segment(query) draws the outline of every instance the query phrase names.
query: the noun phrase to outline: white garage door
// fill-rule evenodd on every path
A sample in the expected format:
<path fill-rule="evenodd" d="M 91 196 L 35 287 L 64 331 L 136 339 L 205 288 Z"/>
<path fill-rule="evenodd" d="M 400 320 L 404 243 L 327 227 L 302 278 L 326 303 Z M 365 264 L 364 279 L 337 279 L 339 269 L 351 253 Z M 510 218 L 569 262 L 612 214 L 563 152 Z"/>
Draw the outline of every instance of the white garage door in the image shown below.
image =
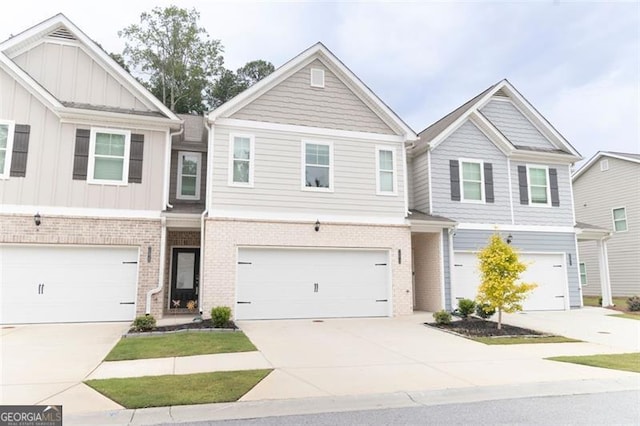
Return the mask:
<path fill-rule="evenodd" d="M 138 267 L 138 248 L 0 245 L 0 323 L 34 323 L 116 321 L 133 320 L 135 313 L 135 308 Z"/>
<path fill-rule="evenodd" d="M 566 272 L 563 254 L 544 254 L 520 253 L 520 260 L 528 265 L 527 269 L 521 276 L 522 282 L 535 282 L 538 286 L 523 303 L 523 309 L 528 310 L 565 310 L 565 290 L 567 286 Z M 475 253 L 456 252 L 454 256 L 454 280 L 452 288 L 454 308 L 457 304 L 457 300 L 464 298 L 475 299 L 480 281 L 480 275 L 478 269 L 478 261 Z"/>
<path fill-rule="evenodd" d="M 347 250 L 290 249 L 240 248 L 238 254 L 236 319 L 249 319 L 316 318 L 386 316 L 390 315 L 388 251 Z"/>

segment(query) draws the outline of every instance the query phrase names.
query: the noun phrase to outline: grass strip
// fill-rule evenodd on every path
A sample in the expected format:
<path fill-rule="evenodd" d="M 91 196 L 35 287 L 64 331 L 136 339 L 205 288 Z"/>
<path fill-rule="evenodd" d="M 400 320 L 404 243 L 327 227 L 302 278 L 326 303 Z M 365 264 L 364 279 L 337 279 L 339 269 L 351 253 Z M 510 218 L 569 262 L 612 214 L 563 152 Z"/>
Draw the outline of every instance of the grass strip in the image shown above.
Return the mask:
<path fill-rule="evenodd" d="M 624 353 L 622 354 L 610 354 L 579 356 L 561 356 L 546 358 L 548 360 L 571 363 L 595 367 L 605 368 L 640 373 L 640 353 Z"/>
<path fill-rule="evenodd" d="M 561 336 L 520 337 L 514 336 L 516 337 L 507 336 L 509 337 L 468 337 L 472 340 L 489 345 L 503 345 L 526 344 L 555 343 L 567 343 L 582 342 L 579 340 L 568 338 Z"/>

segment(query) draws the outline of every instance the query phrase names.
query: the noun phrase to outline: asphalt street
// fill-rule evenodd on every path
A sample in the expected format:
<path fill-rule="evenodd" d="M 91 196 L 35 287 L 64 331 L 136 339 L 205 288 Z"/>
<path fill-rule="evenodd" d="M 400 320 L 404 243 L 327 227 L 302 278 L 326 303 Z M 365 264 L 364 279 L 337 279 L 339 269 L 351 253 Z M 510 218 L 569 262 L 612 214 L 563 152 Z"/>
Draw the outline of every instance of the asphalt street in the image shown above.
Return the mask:
<path fill-rule="evenodd" d="M 452 404 L 403 408 L 271 417 L 210 422 L 180 423 L 181 425 L 202 426 L 206 425 L 245 426 L 258 426 L 349 425 L 466 425 L 474 424 L 489 425 L 640 425 L 640 388 L 639 390 L 618 392 L 496 400 L 459 404 Z"/>

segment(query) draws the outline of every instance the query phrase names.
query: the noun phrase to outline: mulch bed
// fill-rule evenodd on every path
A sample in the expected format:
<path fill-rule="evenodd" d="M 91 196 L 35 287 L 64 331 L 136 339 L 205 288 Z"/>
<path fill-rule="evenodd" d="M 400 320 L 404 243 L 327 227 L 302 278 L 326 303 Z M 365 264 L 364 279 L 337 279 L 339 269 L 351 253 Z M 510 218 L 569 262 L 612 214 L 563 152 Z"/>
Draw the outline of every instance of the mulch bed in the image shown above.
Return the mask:
<path fill-rule="evenodd" d="M 228 321 L 224 327 L 220 328 L 215 328 L 211 318 L 197 322 L 195 321 L 187 323 L 154 327 L 152 331 L 136 331 L 133 329 L 129 330 L 128 334 L 141 334 L 156 333 L 171 332 L 191 330 L 205 331 L 212 330 L 237 330 L 238 328 L 233 321 Z"/>
<path fill-rule="evenodd" d="M 537 331 L 509 325 L 503 323 L 499 331 L 497 322 L 489 321 L 473 317 L 465 319 L 454 320 L 449 324 L 425 323 L 426 325 L 437 328 L 457 333 L 465 336 L 474 337 L 514 336 L 539 336 L 544 335 Z"/>

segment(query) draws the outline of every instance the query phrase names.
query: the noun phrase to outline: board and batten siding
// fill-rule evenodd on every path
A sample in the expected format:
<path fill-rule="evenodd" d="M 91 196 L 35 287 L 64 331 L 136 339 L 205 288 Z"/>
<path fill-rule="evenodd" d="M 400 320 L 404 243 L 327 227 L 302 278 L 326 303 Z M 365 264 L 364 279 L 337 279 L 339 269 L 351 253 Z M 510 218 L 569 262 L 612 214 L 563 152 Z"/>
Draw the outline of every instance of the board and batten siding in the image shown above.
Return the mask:
<path fill-rule="evenodd" d="M 512 192 L 514 211 L 514 221 L 516 225 L 562 226 L 569 227 L 573 227 L 574 223 L 569 166 L 565 164 L 530 163 L 511 161 Z M 558 192 L 560 205 L 556 207 L 552 206 L 541 206 L 521 204 L 520 199 L 519 185 L 518 166 L 528 166 L 526 165 L 553 168 L 557 169 Z"/>
<path fill-rule="evenodd" d="M 230 118 L 257 121 L 345 130 L 385 134 L 396 133 L 382 120 L 334 74 L 321 61 L 317 59 L 259 97 L 248 105 L 231 115 Z M 319 68 L 324 70 L 325 76 L 325 88 L 310 87 L 310 68 Z"/>
<path fill-rule="evenodd" d="M 326 215 L 338 215 L 351 217 L 357 222 L 361 216 L 401 219 L 405 217 L 404 190 L 404 169 L 401 152 L 404 144 L 387 142 L 380 145 L 395 146 L 397 189 L 397 196 L 376 195 L 376 147 L 378 142 L 343 138 L 318 137 L 273 131 L 257 130 L 253 132 L 216 125 L 213 161 L 213 181 L 210 193 L 216 214 L 223 217 L 235 211 L 241 211 L 248 214 L 275 213 Z M 302 190 L 302 140 L 308 141 L 329 142 L 333 144 L 333 192 L 322 192 Z M 250 134 L 255 136 L 254 188 L 228 186 L 229 160 L 229 133 Z"/>
<path fill-rule="evenodd" d="M 578 221 L 614 231 L 612 212 L 613 208 L 625 207 L 628 231 L 624 232 L 614 232 L 607 242 L 611 288 L 614 296 L 640 295 L 640 164 L 611 157 L 601 157 L 608 160 L 608 170 L 601 172 L 600 161 L 593 163 L 591 167 L 580 175 L 573 183 L 576 217 Z M 585 294 L 600 295 L 599 267 L 595 243 L 580 243 L 580 259 L 587 267 L 587 284 L 584 288 Z"/>
<path fill-rule="evenodd" d="M 472 223 L 511 224 L 511 214 L 509 198 L 509 186 L 507 160 L 506 156 L 470 121 L 466 122 L 432 151 L 431 156 L 432 202 L 433 210 L 432 214 L 446 217 L 461 222 Z M 451 200 L 450 168 L 449 164 L 450 160 L 458 160 L 461 158 L 479 160 L 492 164 L 495 203 L 468 203 Z M 428 187 L 421 189 L 416 188 L 417 192 L 427 191 L 426 200 L 428 204 Z M 422 196 L 416 195 L 416 199 Z"/>
<path fill-rule="evenodd" d="M 409 177 L 412 182 L 412 199 L 413 203 L 409 205 L 412 208 L 425 213 L 429 213 L 429 185 L 428 162 L 428 154 L 425 152 L 412 159 Z"/>
<path fill-rule="evenodd" d="M 144 135 L 144 151 L 142 175 L 142 183 L 123 186 L 89 184 L 84 180 L 76 180 L 72 179 L 76 133 L 76 128 L 88 129 L 88 126 L 79 126 L 69 123 L 63 123 L 46 107 L 4 71 L 0 70 L 0 118 L 12 120 L 20 124 L 29 124 L 31 127 L 25 177 L 12 177 L 6 180 L 0 180 L 0 200 L 7 205 L 59 206 L 64 207 L 149 210 L 161 210 L 163 197 L 164 153 L 166 138 L 166 132 L 153 131 L 130 128 L 131 133 Z"/>
<path fill-rule="evenodd" d="M 554 253 L 564 253 L 569 289 L 570 307 L 581 307 L 581 300 L 576 252 L 575 233 L 534 232 L 520 231 L 510 231 L 501 234 L 504 239 L 508 233 L 512 235 L 512 246 L 521 252 Z M 453 245 L 454 251 L 479 251 L 486 246 L 493 231 L 481 230 L 458 229 L 453 237 Z M 450 297 L 450 281 L 447 281 L 449 289 L 446 297 Z"/>
<path fill-rule="evenodd" d="M 13 61 L 44 87 L 60 101 L 103 106 L 140 111 L 157 111 L 146 106 L 112 76 L 107 71 L 103 66 L 92 59 L 81 47 L 49 41 L 45 41 L 13 58 Z"/>
<path fill-rule="evenodd" d="M 511 101 L 493 99 L 479 111 L 486 116 L 514 145 L 546 149 L 553 149 L 555 148 L 516 107 Z"/>

